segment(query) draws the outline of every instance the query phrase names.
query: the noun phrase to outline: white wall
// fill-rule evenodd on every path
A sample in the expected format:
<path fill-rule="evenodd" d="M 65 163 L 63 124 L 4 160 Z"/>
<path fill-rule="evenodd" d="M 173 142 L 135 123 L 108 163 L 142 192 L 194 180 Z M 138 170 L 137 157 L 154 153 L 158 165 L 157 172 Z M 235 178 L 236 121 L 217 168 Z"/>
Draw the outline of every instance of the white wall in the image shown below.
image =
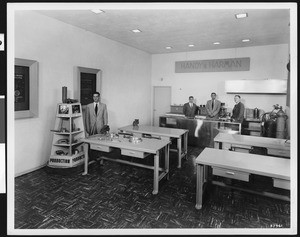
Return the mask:
<path fill-rule="evenodd" d="M 172 104 L 182 104 L 186 102 L 189 95 L 194 95 L 198 105 L 206 103 L 212 91 L 216 92 L 220 100 L 229 107 L 233 107 L 233 95 L 224 93 L 224 84 L 226 80 L 241 79 L 263 79 L 268 78 L 287 79 L 286 65 L 288 61 L 288 45 L 273 45 L 257 47 L 249 47 L 233 49 L 216 50 L 156 55 L 151 55 L 147 53 L 110 40 L 31 11 L 18 11 L 15 16 L 15 57 L 19 58 L 35 60 L 39 62 L 39 118 L 21 119 L 15 121 L 15 175 L 22 174 L 44 165 L 49 158 L 53 134 L 49 131 L 54 127 L 56 104 L 61 102 L 61 86 L 68 86 L 68 97 L 78 99 L 74 97 L 75 87 L 73 89 L 74 67 L 78 66 L 98 69 L 102 70 L 102 101 L 108 105 L 109 123 L 112 131 L 116 131 L 117 127 L 123 126 L 132 123 L 133 119 L 139 118 L 141 124 L 151 124 L 151 106 L 153 101 L 151 87 L 156 86 L 172 86 Z M 250 71 L 238 72 L 184 73 L 175 73 L 175 61 L 227 58 L 232 57 L 250 57 Z M 268 111 L 272 109 L 272 105 L 276 104 L 285 105 L 286 95 L 242 95 L 246 107 L 252 108 L 256 107 Z"/>
<path fill-rule="evenodd" d="M 232 49 L 213 50 L 179 53 L 160 54 L 152 55 L 152 86 L 172 86 L 172 104 L 185 104 L 188 100 L 188 96 L 192 95 L 196 98 L 196 105 L 205 104 L 210 97 L 211 92 L 216 92 L 220 101 L 225 102 L 226 107 L 230 108 L 234 107 L 233 94 L 226 94 L 225 89 L 225 81 L 229 80 L 246 79 L 287 79 L 287 71 L 286 67 L 289 54 L 288 45 L 273 45 L 254 47 L 248 47 Z M 200 60 L 231 58 L 238 58 L 240 57 L 250 57 L 250 71 L 227 72 L 185 73 L 175 73 L 175 61 Z M 273 105 L 276 104 L 282 105 L 285 109 L 286 101 L 286 95 L 267 95 L 241 94 L 242 100 L 247 108 L 253 108 L 257 107 L 267 112 L 273 109 Z"/>
<path fill-rule="evenodd" d="M 48 160 L 51 150 L 52 134 L 49 130 L 54 128 L 56 105 L 62 101 L 62 87 L 67 85 L 69 98 L 74 98 L 74 92 L 77 88 L 73 88 L 74 67 L 78 66 L 98 69 L 102 70 L 102 87 L 101 92 L 102 102 L 107 104 L 111 131 L 115 131 L 118 127 L 130 124 L 135 118 L 139 118 L 141 124 L 150 124 L 151 112 L 149 105 L 151 101 L 151 56 L 147 53 L 124 45 L 42 15 L 32 11 L 17 11 L 15 15 L 15 57 L 19 58 L 35 60 L 39 62 L 39 114 L 38 118 L 23 119 L 15 120 L 15 174 L 19 175 L 43 166 Z"/>

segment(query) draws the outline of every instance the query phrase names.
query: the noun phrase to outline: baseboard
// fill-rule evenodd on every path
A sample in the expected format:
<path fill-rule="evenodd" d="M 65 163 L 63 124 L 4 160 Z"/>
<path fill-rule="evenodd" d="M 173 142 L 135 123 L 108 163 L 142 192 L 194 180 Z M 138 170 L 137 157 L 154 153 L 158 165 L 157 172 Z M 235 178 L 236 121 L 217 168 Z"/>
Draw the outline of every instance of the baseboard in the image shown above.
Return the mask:
<path fill-rule="evenodd" d="M 46 162 L 45 164 L 31 169 L 18 173 L 15 174 L 15 178 L 21 176 L 32 172 L 42 168 L 46 166 L 47 164 Z"/>

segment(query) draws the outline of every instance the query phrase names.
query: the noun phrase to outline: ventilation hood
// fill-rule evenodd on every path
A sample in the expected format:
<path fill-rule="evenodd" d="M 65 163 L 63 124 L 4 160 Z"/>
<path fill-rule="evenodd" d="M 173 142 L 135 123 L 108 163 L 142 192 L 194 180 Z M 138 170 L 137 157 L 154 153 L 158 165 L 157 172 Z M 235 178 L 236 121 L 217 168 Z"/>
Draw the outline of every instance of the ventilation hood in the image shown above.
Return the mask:
<path fill-rule="evenodd" d="M 251 80 L 245 79 L 247 80 L 230 80 L 225 82 L 225 89 L 226 93 L 243 94 L 286 94 L 287 92 L 287 79 L 263 79 Z"/>

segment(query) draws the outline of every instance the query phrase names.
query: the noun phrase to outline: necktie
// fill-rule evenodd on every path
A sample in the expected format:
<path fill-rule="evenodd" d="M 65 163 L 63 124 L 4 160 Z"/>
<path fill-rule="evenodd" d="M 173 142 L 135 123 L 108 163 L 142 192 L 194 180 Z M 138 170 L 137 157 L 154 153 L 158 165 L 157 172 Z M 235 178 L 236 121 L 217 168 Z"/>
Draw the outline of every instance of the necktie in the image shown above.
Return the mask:
<path fill-rule="evenodd" d="M 98 104 L 96 102 L 95 110 L 95 114 L 97 114 L 98 110 Z"/>
<path fill-rule="evenodd" d="M 214 106 L 214 99 L 212 102 L 212 110 Z"/>
<path fill-rule="evenodd" d="M 192 103 L 190 103 L 190 107 L 192 108 Z"/>

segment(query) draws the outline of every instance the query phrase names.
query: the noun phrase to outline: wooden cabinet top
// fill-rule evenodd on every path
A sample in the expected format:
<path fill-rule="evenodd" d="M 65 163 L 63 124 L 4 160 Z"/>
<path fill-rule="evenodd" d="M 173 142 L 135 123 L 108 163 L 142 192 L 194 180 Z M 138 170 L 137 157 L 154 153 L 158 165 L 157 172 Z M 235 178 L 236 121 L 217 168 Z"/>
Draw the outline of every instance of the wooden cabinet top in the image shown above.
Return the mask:
<path fill-rule="evenodd" d="M 164 147 L 170 143 L 170 141 L 166 140 L 162 140 L 152 139 L 142 138 L 142 142 L 138 143 L 134 143 L 130 142 L 128 138 L 124 138 L 120 136 L 119 138 L 115 138 L 111 139 L 106 137 L 102 135 L 94 135 L 87 138 L 81 139 L 81 141 L 86 143 L 105 146 L 123 149 L 129 149 L 129 150 L 145 152 L 149 153 L 156 154 L 156 152 Z"/>
<path fill-rule="evenodd" d="M 124 131 L 134 133 L 148 133 L 154 135 L 172 137 L 179 137 L 185 133 L 187 132 L 187 130 L 181 129 L 172 128 L 160 127 L 150 126 L 142 125 L 136 126 L 130 125 L 128 126 L 122 127 L 117 130 L 122 131 Z"/>
<path fill-rule="evenodd" d="M 214 139 L 215 142 L 220 142 L 236 144 L 263 147 L 277 149 L 290 150 L 290 141 L 285 139 L 273 138 L 265 137 L 249 136 L 245 135 L 233 134 L 219 133 Z"/>
<path fill-rule="evenodd" d="M 216 149 L 210 148 L 205 148 L 196 159 L 196 164 L 200 164 L 227 169 L 235 170 L 250 173 L 277 178 L 281 179 L 290 180 L 290 159 L 281 158 L 269 156 L 260 155 L 245 153 L 236 152 L 227 150 Z"/>

